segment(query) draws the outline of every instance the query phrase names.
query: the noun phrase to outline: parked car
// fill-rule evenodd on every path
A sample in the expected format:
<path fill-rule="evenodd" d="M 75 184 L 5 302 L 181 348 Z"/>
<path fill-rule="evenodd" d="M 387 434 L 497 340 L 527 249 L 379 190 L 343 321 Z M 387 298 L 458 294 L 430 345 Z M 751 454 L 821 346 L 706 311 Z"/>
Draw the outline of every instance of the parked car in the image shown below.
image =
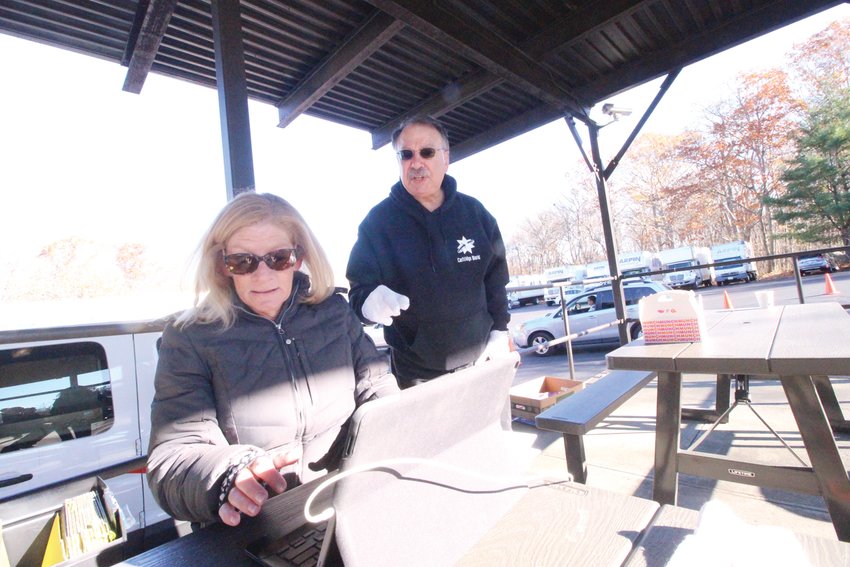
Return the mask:
<path fill-rule="evenodd" d="M 837 258 L 831 253 L 826 252 L 824 253 L 811 253 L 803 254 L 798 257 L 798 264 L 801 277 L 809 273 L 820 272 L 825 273 L 838 271 L 839 268 Z"/>
<path fill-rule="evenodd" d="M 569 300 L 566 305 L 571 333 L 579 333 L 591 328 L 616 320 L 612 289 L 609 284 L 589 289 Z M 565 336 L 562 309 L 557 309 L 542 317 L 530 320 L 513 327 L 512 336 L 517 346 L 523 348 L 535 346 L 535 354 L 542 355 L 552 354 L 553 349 L 549 345 L 550 341 Z M 637 319 L 638 302 L 641 298 L 672 288 L 660 282 L 640 280 L 636 281 L 624 282 L 624 292 L 627 309 L 627 318 Z M 619 344 L 618 328 L 613 326 L 606 329 L 578 337 L 572 341 L 573 345 Z M 632 322 L 629 327 L 629 335 L 633 340 L 642 334 L 640 322 Z M 590 308 L 594 299 L 596 308 Z"/>

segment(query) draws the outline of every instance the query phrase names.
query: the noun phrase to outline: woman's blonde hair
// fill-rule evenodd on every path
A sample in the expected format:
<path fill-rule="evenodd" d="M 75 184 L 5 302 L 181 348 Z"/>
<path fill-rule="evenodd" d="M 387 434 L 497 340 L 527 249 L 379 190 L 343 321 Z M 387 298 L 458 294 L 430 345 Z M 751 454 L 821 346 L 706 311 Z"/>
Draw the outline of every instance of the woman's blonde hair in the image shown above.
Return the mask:
<path fill-rule="evenodd" d="M 223 253 L 230 238 L 240 229 L 262 223 L 270 223 L 284 230 L 303 251 L 301 270 L 309 275 L 310 286 L 305 294 L 300 294 L 297 300 L 305 303 L 314 304 L 322 302 L 334 292 L 335 287 L 332 269 L 324 251 L 302 217 L 294 207 L 281 197 L 266 193 L 245 192 L 238 195 L 223 208 L 206 232 L 197 250 L 198 264 L 195 280 L 195 306 L 178 316 L 175 323 L 180 326 L 196 323 L 220 323 L 226 328 L 232 326 L 236 319 L 232 278 L 224 272 Z"/>

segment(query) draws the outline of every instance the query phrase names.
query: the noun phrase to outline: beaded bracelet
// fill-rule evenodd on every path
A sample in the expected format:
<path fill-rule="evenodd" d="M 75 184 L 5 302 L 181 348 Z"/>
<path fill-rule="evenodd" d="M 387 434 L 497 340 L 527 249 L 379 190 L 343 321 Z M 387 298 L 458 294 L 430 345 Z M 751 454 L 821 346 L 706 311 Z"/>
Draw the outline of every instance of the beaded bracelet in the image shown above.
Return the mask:
<path fill-rule="evenodd" d="M 245 454 L 235 463 L 229 465 L 225 472 L 224 479 L 222 483 L 219 498 L 219 506 L 223 505 L 227 502 L 227 498 L 234 485 L 237 474 L 259 456 L 263 453 L 261 451 L 254 449 Z"/>

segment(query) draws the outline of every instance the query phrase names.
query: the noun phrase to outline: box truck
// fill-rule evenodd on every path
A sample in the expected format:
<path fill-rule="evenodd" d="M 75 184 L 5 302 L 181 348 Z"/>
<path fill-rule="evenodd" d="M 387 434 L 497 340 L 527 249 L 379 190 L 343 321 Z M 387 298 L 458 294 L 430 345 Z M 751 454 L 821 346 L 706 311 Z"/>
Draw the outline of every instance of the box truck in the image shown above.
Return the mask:
<path fill-rule="evenodd" d="M 587 263 L 584 281 L 584 288 L 594 287 L 609 282 L 610 274 L 609 266 L 607 260 Z"/>
<path fill-rule="evenodd" d="M 708 247 L 690 246 L 683 246 L 659 251 L 658 255 L 664 269 L 677 269 L 681 271 L 664 274 L 663 282 L 673 288 L 690 287 L 694 289 L 703 286 L 713 286 L 714 270 L 706 266 L 712 262 L 711 252 Z"/>
<path fill-rule="evenodd" d="M 715 280 L 719 286 L 730 282 L 739 281 L 747 282 L 757 280 L 757 268 L 755 262 L 746 262 L 753 256 L 751 244 L 745 241 L 740 240 L 736 241 L 711 245 L 712 262 L 718 262 L 736 260 L 744 260 L 740 263 L 715 267 Z"/>
<path fill-rule="evenodd" d="M 548 284 L 553 284 L 580 281 L 584 279 L 586 274 L 586 267 L 583 265 L 569 265 L 546 269 L 544 272 L 544 276 Z M 571 284 L 562 286 L 552 285 L 546 288 L 544 295 L 544 299 L 547 305 L 553 305 L 560 304 L 561 293 L 560 292 L 560 287 L 564 287 L 564 297 L 571 296 L 581 292 L 584 287 L 580 284 Z"/>
<path fill-rule="evenodd" d="M 534 275 L 519 275 L 510 278 L 508 285 L 506 289 L 509 307 L 529 305 L 530 304 L 536 304 L 543 301 L 545 288 L 543 287 L 547 282 L 542 274 Z M 512 289 L 527 287 L 529 286 L 542 286 L 535 289 Z"/>
<path fill-rule="evenodd" d="M 647 251 L 637 251 L 635 252 L 628 252 L 619 254 L 618 261 L 618 267 L 621 274 L 626 278 L 635 276 L 640 277 L 644 274 L 661 269 L 661 263 L 658 257 L 654 253 Z"/>

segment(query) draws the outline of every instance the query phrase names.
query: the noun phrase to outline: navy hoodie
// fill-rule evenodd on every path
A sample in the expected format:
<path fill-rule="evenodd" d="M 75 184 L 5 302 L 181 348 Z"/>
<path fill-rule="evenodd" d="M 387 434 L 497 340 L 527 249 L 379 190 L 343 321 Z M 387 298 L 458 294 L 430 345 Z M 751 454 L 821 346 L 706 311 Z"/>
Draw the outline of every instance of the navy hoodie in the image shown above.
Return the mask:
<path fill-rule="evenodd" d="M 369 322 L 362 315 L 363 302 L 376 287 L 381 284 L 410 298 L 410 307 L 384 329 L 385 339 L 392 348 L 395 370 L 401 380 L 431 378 L 474 362 L 483 351 L 491 330 L 507 330 L 509 318 L 505 288 L 509 278 L 504 245 L 496 220 L 478 200 L 458 192 L 455 180 L 446 174 L 443 183 L 444 203 L 431 213 L 409 194 L 400 181 L 393 186 L 389 196 L 370 211 L 359 227 L 358 238 L 349 257 L 347 275 L 351 288 L 349 295 L 350 303 L 361 320 Z"/>

